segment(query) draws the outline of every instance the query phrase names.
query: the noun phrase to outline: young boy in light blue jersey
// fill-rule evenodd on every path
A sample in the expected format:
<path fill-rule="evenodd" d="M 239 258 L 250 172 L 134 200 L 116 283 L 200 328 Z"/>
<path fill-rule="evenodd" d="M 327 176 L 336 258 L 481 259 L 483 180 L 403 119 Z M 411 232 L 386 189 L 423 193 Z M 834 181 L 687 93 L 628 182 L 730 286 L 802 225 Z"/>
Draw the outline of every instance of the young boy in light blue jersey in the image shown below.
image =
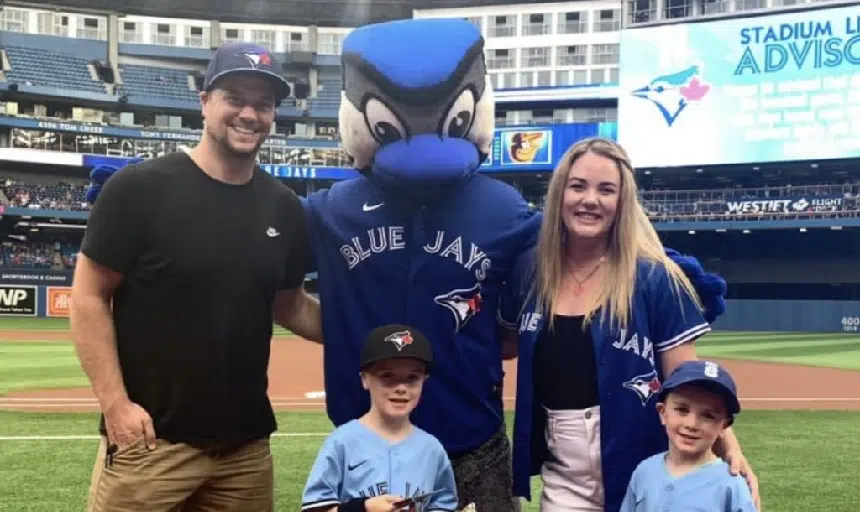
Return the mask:
<path fill-rule="evenodd" d="M 736 386 L 730 374 L 718 364 L 708 361 L 690 361 L 681 364 L 664 382 L 658 398 L 657 410 L 669 437 L 669 450 L 650 457 L 639 464 L 632 476 L 620 512 L 655 512 L 695 510 L 705 512 L 757 512 L 747 483 L 741 475 L 732 476 L 726 463 L 717 457 L 712 450 L 714 442 L 733 422 L 740 409 Z"/>
<path fill-rule="evenodd" d="M 361 379 L 370 396 L 370 411 L 360 418 L 349 422 L 336 429 L 325 441 L 310 472 L 302 498 L 302 511 L 333 512 L 456 511 L 458 500 L 453 470 L 445 450 L 437 439 L 411 423 L 409 416 L 417 405 L 426 379 L 434 365 L 431 347 L 425 336 L 413 328 L 403 325 L 389 325 L 374 329 L 365 341 L 361 356 Z"/>

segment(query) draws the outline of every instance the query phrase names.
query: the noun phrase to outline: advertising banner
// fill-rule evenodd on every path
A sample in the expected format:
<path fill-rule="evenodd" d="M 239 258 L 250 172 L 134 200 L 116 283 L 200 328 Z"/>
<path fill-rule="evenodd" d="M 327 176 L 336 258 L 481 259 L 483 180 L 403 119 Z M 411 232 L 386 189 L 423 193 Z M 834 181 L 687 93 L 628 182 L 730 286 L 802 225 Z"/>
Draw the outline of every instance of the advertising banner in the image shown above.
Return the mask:
<path fill-rule="evenodd" d="M 839 196 L 817 196 L 805 197 L 786 197 L 731 200 L 726 202 L 726 213 L 736 215 L 761 214 L 795 214 L 832 212 L 842 210 L 843 206 L 843 198 Z"/>
<path fill-rule="evenodd" d="M 0 285 L 0 316 L 37 316 L 37 286 L 22 286 Z"/>
<path fill-rule="evenodd" d="M 47 287 L 46 315 L 49 317 L 70 317 L 71 292 L 71 287 Z"/>
<path fill-rule="evenodd" d="M 0 284 L 23 285 L 39 285 L 48 286 L 52 285 L 63 286 L 67 286 L 71 285 L 73 277 L 73 270 L 67 270 L 33 269 L 23 268 L 3 268 L 0 272 Z M 28 215 L 33 215 L 33 210 L 28 210 Z M 14 209 L 17 215 L 18 209 Z M 80 214 L 81 212 L 70 212 Z"/>
<path fill-rule="evenodd" d="M 636 168 L 750 163 L 818 159 L 852 158 L 860 155 L 860 5 L 812 10 L 774 15 L 628 29 L 621 31 L 619 103 L 619 142 L 625 146 Z"/>
<path fill-rule="evenodd" d="M 585 138 L 598 136 L 616 140 L 618 132 L 618 122 L 576 123 L 511 127 L 501 127 L 496 129 L 493 137 L 491 153 L 481 167 L 480 172 L 520 172 L 537 171 L 544 172 L 552 170 L 564 153 L 575 143 Z M 275 164 L 260 164 L 261 170 L 280 178 L 339 180 L 354 178 L 360 175 L 356 169 L 341 167 L 315 167 Z M 83 165 L 89 167 L 100 165 L 123 166 L 136 160 L 130 158 L 88 154 L 83 156 Z"/>

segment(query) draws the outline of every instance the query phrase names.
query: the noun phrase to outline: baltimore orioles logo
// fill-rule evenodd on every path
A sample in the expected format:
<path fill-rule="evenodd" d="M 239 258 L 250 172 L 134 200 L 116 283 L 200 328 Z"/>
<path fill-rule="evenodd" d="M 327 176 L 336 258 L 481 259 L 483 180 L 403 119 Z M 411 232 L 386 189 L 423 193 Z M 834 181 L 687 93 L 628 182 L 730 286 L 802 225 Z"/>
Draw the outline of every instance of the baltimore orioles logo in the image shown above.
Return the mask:
<path fill-rule="evenodd" d="M 511 139 L 510 152 L 511 157 L 515 162 L 522 163 L 532 163 L 538 151 L 541 147 L 541 143 L 544 135 L 542 132 L 520 132 L 513 135 Z"/>
<path fill-rule="evenodd" d="M 628 381 L 623 383 L 623 387 L 634 391 L 641 400 L 643 405 L 646 405 L 650 398 L 659 392 L 661 388 L 661 384 L 656 371 L 651 371 L 651 372 L 637 376 Z"/>
<path fill-rule="evenodd" d="M 405 346 L 409 345 L 413 342 L 413 338 L 411 334 L 408 330 L 404 330 L 393 333 L 385 337 L 385 341 L 388 341 L 394 344 L 398 351 L 402 351 Z"/>
<path fill-rule="evenodd" d="M 481 285 L 479 283 L 468 289 L 456 289 L 445 294 L 439 295 L 434 298 L 435 303 L 448 309 L 453 315 L 455 319 L 455 332 L 459 331 L 480 311 L 483 300 L 480 291 Z"/>

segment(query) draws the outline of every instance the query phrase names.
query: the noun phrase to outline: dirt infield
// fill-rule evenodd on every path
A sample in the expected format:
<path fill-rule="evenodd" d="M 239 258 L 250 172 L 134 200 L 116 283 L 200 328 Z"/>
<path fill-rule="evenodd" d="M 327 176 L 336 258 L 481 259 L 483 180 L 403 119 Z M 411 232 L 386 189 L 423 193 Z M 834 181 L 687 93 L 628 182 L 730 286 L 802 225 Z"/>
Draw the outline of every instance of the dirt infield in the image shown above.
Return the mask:
<path fill-rule="evenodd" d="M 745 361 L 721 361 L 733 374 L 738 382 L 744 407 L 751 409 L 860 409 L 860 372 L 780 364 L 774 364 Z M 269 394 L 276 410 L 324 410 L 322 358 L 322 350 L 320 346 L 295 337 L 276 337 L 273 341 L 269 377 Z M 47 390 L 12 394 L 0 398 L 0 409 L 11 410 L 64 412 L 69 411 L 97 411 L 97 404 L 89 388 L 79 389 Z M 62 331 L 0 331 L 0 340 L 33 341 L 69 340 L 69 333 Z M 507 407 L 512 407 L 515 388 L 515 363 L 506 363 L 505 394 Z"/>

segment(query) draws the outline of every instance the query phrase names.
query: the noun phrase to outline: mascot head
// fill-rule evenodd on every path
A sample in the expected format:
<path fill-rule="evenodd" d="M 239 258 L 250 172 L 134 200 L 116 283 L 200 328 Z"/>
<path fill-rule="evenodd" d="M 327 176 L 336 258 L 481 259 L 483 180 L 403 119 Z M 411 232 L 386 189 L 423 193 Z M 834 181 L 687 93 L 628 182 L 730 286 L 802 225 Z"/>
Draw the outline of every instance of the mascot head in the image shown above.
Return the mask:
<path fill-rule="evenodd" d="M 86 201 L 91 204 L 94 204 L 102 188 L 107 180 L 122 168 L 132 164 L 142 162 L 144 158 L 133 158 L 125 162 L 123 166 L 101 165 L 95 166 L 90 173 L 90 182 L 86 192 Z"/>
<path fill-rule="evenodd" d="M 474 173 L 489 154 L 494 130 L 495 113 L 491 87 L 487 79 L 483 50 L 483 38 L 475 25 L 462 19 L 410 19 L 367 25 L 354 30 L 344 39 L 342 55 L 343 90 L 339 116 L 339 129 L 344 149 L 357 169 L 382 184 L 401 187 L 422 187 L 454 183 Z"/>

